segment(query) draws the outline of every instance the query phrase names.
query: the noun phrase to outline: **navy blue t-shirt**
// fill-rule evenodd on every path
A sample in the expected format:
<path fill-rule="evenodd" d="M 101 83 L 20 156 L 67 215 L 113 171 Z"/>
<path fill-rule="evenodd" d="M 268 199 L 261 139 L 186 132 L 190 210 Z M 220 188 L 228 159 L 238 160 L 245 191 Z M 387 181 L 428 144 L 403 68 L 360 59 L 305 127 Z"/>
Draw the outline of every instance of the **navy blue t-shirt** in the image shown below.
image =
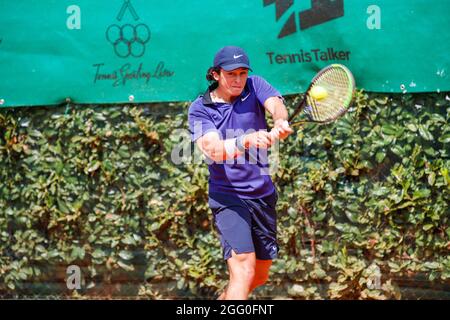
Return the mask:
<path fill-rule="evenodd" d="M 189 109 L 189 127 L 193 142 L 210 131 L 217 131 L 222 140 L 233 138 L 245 133 L 249 133 L 260 130 L 267 130 L 267 124 L 265 118 L 264 102 L 271 97 L 281 97 L 280 93 L 261 77 L 257 76 L 249 76 L 245 87 L 241 95 L 231 103 L 213 103 L 209 94 L 212 88 L 208 88 L 204 95 L 197 98 L 191 105 Z M 254 156 L 248 156 L 249 151 L 235 159 L 218 162 L 209 161 L 208 167 L 210 172 L 209 183 L 209 192 L 231 193 L 245 199 L 253 199 L 265 197 L 273 193 L 275 189 L 268 171 L 267 152 L 257 153 L 250 151 Z"/>

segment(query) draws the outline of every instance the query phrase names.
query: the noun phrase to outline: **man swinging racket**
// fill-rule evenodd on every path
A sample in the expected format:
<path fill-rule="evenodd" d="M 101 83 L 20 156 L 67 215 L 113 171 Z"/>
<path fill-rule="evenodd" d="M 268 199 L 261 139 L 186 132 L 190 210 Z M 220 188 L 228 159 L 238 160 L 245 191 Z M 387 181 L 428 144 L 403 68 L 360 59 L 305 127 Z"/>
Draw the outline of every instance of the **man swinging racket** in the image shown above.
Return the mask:
<path fill-rule="evenodd" d="M 261 77 L 247 74 L 251 70 L 248 56 L 241 47 L 227 46 L 218 51 L 214 58 L 213 66 L 208 69 L 206 77 L 212 83 L 203 95 L 197 98 L 189 107 L 189 126 L 192 138 L 203 153 L 209 160 L 209 205 L 212 211 L 215 225 L 219 233 L 224 257 L 227 263 L 229 274 L 229 283 L 218 299 L 247 299 L 250 292 L 267 281 L 272 260 L 277 257 L 278 248 L 276 234 L 276 211 L 277 193 L 267 169 L 267 158 L 250 151 L 267 149 L 278 139 L 284 139 L 293 132 L 287 123 L 288 113 L 280 93 Z M 274 129 L 268 133 L 265 117 L 266 110 L 272 115 L 274 122 Z"/>

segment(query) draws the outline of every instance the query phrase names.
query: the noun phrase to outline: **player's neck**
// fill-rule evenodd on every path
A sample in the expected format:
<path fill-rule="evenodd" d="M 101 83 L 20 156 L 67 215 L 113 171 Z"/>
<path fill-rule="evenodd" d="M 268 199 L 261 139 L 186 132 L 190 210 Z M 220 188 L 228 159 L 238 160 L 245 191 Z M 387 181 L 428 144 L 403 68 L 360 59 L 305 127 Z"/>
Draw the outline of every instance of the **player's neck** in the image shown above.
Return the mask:
<path fill-rule="evenodd" d="M 212 91 L 211 92 L 211 98 L 213 102 L 218 103 L 231 103 L 237 98 L 230 95 L 228 95 L 220 90 L 220 88 L 217 88 Z"/>

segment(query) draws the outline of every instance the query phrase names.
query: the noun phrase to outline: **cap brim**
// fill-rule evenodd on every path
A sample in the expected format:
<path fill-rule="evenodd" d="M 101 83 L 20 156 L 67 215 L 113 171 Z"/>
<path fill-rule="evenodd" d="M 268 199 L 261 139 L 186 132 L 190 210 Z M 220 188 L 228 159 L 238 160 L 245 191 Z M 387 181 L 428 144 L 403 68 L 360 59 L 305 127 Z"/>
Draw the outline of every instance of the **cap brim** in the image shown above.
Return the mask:
<path fill-rule="evenodd" d="M 220 66 L 223 70 L 227 71 L 231 71 L 240 68 L 245 68 L 250 70 L 251 72 L 252 70 L 249 66 L 249 65 L 242 63 L 236 63 L 238 64 L 233 64 L 225 66 Z"/>

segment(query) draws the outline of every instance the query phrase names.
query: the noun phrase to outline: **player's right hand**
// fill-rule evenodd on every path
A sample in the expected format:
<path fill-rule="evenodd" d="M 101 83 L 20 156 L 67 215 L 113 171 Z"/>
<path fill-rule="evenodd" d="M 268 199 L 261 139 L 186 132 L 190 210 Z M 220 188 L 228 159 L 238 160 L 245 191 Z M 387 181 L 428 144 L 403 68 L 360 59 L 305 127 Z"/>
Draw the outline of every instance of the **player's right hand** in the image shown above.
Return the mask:
<path fill-rule="evenodd" d="M 271 133 L 264 130 L 261 130 L 244 136 L 244 144 L 247 149 L 252 147 L 263 148 L 267 149 L 268 148 L 275 142 Z"/>

